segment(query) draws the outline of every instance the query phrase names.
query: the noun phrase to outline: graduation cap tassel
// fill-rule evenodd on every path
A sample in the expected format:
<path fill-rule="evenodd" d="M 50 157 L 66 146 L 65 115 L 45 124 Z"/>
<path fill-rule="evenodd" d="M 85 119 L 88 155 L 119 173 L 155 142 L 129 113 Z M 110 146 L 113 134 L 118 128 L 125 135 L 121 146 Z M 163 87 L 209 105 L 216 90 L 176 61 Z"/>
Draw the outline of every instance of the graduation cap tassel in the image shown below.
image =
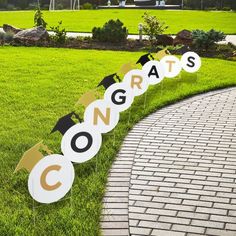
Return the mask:
<path fill-rule="evenodd" d="M 155 60 L 151 53 L 149 53 L 149 54 L 153 61 L 154 60 Z"/>
<path fill-rule="evenodd" d="M 79 122 L 82 123 L 82 119 L 79 117 L 79 115 L 74 112 L 73 113 L 74 115 Z"/>
<path fill-rule="evenodd" d="M 121 81 L 120 77 L 116 74 L 116 78 L 117 78 L 120 83 Z"/>

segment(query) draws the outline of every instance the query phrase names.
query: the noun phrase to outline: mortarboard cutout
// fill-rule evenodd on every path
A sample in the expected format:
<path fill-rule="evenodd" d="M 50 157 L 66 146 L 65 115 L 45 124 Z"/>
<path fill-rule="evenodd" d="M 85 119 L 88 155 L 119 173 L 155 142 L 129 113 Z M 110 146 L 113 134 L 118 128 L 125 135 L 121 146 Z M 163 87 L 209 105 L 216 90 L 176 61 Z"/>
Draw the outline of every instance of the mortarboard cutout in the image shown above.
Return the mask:
<path fill-rule="evenodd" d="M 156 60 L 161 60 L 164 56 L 169 55 L 170 55 L 170 52 L 166 49 L 164 49 L 159 51 L 154 55 L 156 56 L 154 56 Z"/>
<path fill-rule="evenodd" d="M 123 74 L 124 75 L 130 71 L 130 70 L 134 69 L 134 64 L 132 62 L 128 62 L 130 63 L 127 63 L 121 66 L 120 70 L 117 72 Z"/>
<path fill-rule="evenodd" d="M 146 64 L 148 61 L 153 60 L 154 60 L 153 56 L 149 53 L 147 54 L 146 54 L 140 57 L 138 61 L 137 60 L 136 64 L 141 64 L 142 66 Z"/>
<path fill-rule="evenodd" d="M 32 147 L 24 153 L 15 170 L 14 169 L 14 173 L 15 173 L 21 169 L 25 168 L 28 172 L 32 172 L 31 171 L 36 164 L 44 157 L 41 151 L 45 151 L 48 155 L 52 154 L 52 152 L 47 146 L 43 144 L 43 140 Z"/>
<path fill-rule="evenodd" d="M 51 133 L 53 133 L 57 131 L 58 131 L 63 135 L 65 134 L 67 130 L 76 124 L 72 118 L 73 115 L 80 123 L 81 121 L 81 120 L 79 116 L 74 112 L 72 112 L 60 118 L 57 122 L 54 128 L 52 129 Z"/>
<path fill-rule="evenodd" d="M 85 108 L 91 103 L 96 100 L 96 95 L 98 95 L 98 94 L 95 90 L 91 90 L 82 95 L 78 101 L 75 105 L 79 105 L 80 104 L 84 105 Z"/>
<path fill-rule="evenodd" d="M 121 80 L 119 76 L 118 77 L 117 73 L 116 73 L 109 75 L 103 78 L 103 80 L 99 83 L 97 87 L 102 86 L 106 89 L 105 90 L 113 84 L 117 82 L 116 81 L 115 79 L 117 79 L 120 83 L 121 81 Z"/>

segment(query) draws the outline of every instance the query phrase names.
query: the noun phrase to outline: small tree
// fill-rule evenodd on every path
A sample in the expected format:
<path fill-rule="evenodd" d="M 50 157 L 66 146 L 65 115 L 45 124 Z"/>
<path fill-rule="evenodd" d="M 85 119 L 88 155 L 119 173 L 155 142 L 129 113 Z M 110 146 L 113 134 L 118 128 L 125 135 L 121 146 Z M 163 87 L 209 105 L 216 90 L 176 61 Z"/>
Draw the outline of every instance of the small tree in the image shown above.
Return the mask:
<path fill-rule="evenodd" d="M 40 9 L 40 7 L 38 7 L 35 13 L 34 18 L 34 26 L 41 26 L 45 28 L 46 28 L 47 24 L 43 18 L 43 14 Z"/>
<path fill-rule="evenodd" d="M 66 40 L 66 32 L 65 28 L 61 28 L 62 22 L 63 21 L 59 21 L 57 26 L 50 27 L 51 29 L 54 33 L 51 37 L 53 41 L 60 45 L 65 44 Z"/>
<path fill-rule="evenodd" d="M 148 35 L 151 42 L 153 44 L 158 40 L 158 36 L 162 34 L 167 28 L 169 27 L 165 25 L 165 22 L 160 22 L 157 18 L 156 16 L 153 16 L 146 12 L 145 12 L 143 16 L 142 17 L 144 20 L 143 30 L 144 34 Z"/>

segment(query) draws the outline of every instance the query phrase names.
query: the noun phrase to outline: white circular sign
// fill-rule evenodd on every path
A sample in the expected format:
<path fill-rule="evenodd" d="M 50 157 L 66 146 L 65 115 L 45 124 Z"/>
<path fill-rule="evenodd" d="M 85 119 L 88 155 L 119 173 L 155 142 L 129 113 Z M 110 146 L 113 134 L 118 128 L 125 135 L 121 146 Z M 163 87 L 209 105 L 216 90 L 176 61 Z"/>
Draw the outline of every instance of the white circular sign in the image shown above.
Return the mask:
<path fill-rule="evenodd" d="M 138 96 L 143 94 L 144 93 L 145 93 L 149 86 L 148 81 L 145 75 L 142 70 L 136 69 L 129 71 L 124 77 L 124 78 L 123 82 L 127 84 L 130 89 L 131 87 L 132 93 L 133 91 L 134 96 Z"/>
<path fill-rule="evenodd" d="M 64 135 L 61 142 L 61 148 L 62 152 L 66 158 L 67 158 L 71 161 L 77 163 L 81 163 L 89 160 L 95 156 L 98 152 L 101 146 L 102 142 L 102 134 L 97 131 L 90 125 L 85 123 L 80 123 L 71 127 Z"/>
<path fill-rule="evenodd" d="M 163 57 L 160 62 L 161 64 L 164 69 L 164 73 L 165 77 L 169 78 L 173 78 L 177 76 L 180 72 L 182 68 L 181 69 L 181 64 L 179 59 L 177 57 L 170 55 Z"/>
<path fill-rule="evenodd" d="M 96 130 L 101 133 L 106 133 L 112 130 L 117 124 L 119 120 L 119 112 L 114 109 L 109 103 L 104 100 L 97 100 L 93 102 L 86 108 L 84 115 L 84 121 L 94 128 Z"/>
<path fill-rule="evenodd" d="M 164 69 L 159 61 L 152 60 L 148 62 L 143 66 L 142 70 L 144 73 L 147 78 L 148 76 L 148 81 L 150 85 L 154 85 L 160 83 L 164 77 Z"/>
<path fill-rule="evenodd" d="M 133 94 L 131 90 L 126 83 L 116 83 L 112 85 L 105 91 L 104 98 L 114 109 L 120 112 L 124 111 L 129 108 L 132 104 L 134 100 L 134 98 Z"/>
<path fill-rule="evenodd" d="M 64 197 L 71 188 L 74 180 L 74 168 L 72 164 L 68 159 L 61 155 L 57 154 L 53 154 L 45 157 L 36 164 L 30 173 L 28 181 L 28 187 L 30 194 L 37 202 L 44 203 L 50 203 L 55 202 L 59 200 Z"/>
<path fill-rule="evenodd" d="M 186 72 L 193 73 L 198 71 L 201 66 L 201 58 L 194 52 L 187 52 L 184 54 L 183 55 L 181 59 L 181 63 L 182 67 Z"/>

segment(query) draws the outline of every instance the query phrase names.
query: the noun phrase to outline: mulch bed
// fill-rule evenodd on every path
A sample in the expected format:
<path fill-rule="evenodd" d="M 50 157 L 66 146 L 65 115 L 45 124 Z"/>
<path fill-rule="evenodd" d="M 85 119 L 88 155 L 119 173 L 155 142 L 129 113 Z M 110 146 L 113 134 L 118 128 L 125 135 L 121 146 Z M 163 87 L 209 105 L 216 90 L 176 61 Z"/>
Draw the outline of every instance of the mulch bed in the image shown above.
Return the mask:
<path fill-rule="evenodd" d="M 84 38 L 80 38 L 68 38 L 65 44 L 61 45 L 57 44 L 51 40 L 38 43 L 24 42 L 25 43 L 15 42 L 11 42 L 8 44 L 15 46 L 28 46 L 51 47 L 63 48 L 86 49 L 106 50 L 121 51 L 146 51 L 155 52 L 165 47 L 158 45 L 154 47 L 151 46 L 150 41 L 144 39 L 141 43 L 139 40 L 132 40 L 130 39 L 124 42 L 118 44 L 105 42 L 99 42 L 95 41 L 88 37 Z M 224 45 L 216 45 L 206 51 L 204 50 L 199 51 L 193 48 L 190 49 L 194 51 L 203 57 L 218 58 L 236 60 L 236 46 L 230 44 Z M 181 47 L 180 45 L 176 47 L 171 46 L 167 47 L 171 54 L 175 54 L 179 55 L 183 54 Z"/>

